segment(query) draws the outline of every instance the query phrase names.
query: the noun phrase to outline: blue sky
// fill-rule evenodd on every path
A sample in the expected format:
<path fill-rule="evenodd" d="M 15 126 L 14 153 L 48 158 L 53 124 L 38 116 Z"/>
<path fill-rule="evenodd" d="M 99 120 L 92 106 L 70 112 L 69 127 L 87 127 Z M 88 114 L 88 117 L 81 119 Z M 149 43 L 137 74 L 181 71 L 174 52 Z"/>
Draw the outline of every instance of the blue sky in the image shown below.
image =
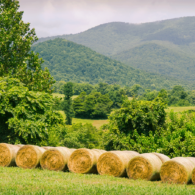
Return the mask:
<path fill-rule="evenodd" d="M 20 10 L 24 11 L 23 20 L 31 23 L 31 28 L 35 28 L 38 37 L 43 37 L 66 34 L 73 34 L 81 32 L 91 28 L 98 25 L 105 23 L 118 21 L 122 22 L 133 23 L 141 23 L 150 22 L 174 18 L 189 16 L 195 16 L 195 0 L 19 0 L 20 4 Z"/>

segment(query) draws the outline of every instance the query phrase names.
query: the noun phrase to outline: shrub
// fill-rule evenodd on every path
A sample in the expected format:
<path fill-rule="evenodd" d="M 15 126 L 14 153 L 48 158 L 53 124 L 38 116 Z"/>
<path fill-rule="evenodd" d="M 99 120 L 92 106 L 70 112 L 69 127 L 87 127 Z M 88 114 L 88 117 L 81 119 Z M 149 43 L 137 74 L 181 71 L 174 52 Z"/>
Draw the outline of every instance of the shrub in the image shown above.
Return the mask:
<path fill-rule="evenodd" d="M 64 132 L 65 133 L 64 136 L 65 137 L 62 141 L 62 145 L 63 145 L 70 148 L 90 148 L 88 149 L 97 148 L 101 148 L 102 141 L 101 140 L 102 135 L 101 137 L 102 132 L 101 130 L 97 130 L 92 124 L 88 124 L 88 123 L 83 125 L 80 123 L 76 123 L 78 124 L 73 124 L 72 127 L 68 126 L 65 127 Z"/>
<path fill-rule="evenodd" d="M 0 142 L 5 142 L 14 144 L 18 143 L 27 144 L 37 144 L 44 140 L 48 140 L 48 133 L 54 130 L 58 124 L 62 124 L 63 122 L 62 116 L 51 109 L 54 102 L 52 97 L 50 94 L 43 92 L 37 92 L 31 91 L 21 83 L 18 79 L 10 78 L 0 78 L 0 132 Z"/>

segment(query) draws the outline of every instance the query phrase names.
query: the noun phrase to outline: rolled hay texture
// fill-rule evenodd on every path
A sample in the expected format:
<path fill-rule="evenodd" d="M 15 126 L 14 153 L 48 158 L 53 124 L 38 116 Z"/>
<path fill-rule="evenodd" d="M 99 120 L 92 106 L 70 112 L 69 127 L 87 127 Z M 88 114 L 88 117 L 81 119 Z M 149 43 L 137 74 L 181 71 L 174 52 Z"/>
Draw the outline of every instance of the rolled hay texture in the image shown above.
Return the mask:
<path fill-rule="evenodd" d="M 1 143 L 0 146 L 0 165 L 1 167 L 5 167 L 16 166 L 15 160 L 16 156 L 16 155 L 18 151 L 21 147 L 22 146 L 17 145 L 13 145 L 5 143 Z"/>
<path fill-rule="evenodd" d="M 91 173 L 97 173 L 97 164 L 98 158 L 99 158 L 101 154 L 105 153 L 107 151 L 95 149 L 88 149 L 82 148 L 84 149 L 78 149 L 73 152 L 70 157 L 68 163 L 68 167 L 69 171 L 76 173 L 80 173 L 84 174 Z"/>
<path fill-rule="evenodd" d="M 139 155 L 140 154 L 134 151 L 110 151 L 101 155 L 98 160 L 97 165 L 97 169 L 99 174 L 102 175 L 109 175 L 117 177 L 122 177 L 127 176 L 126 169 L 129 162 L 134 157 Z"/>
<path fill-rule="evenodd" d="M 26 169 L 30 169 L 35 168 L 40 166 L 40 160 L 42 155 L 46 150 L 44 148 L 32 145 L 26 145 L 22 147 L 21 147 L 17 153 L 16 158 L 16 165 L 19 167 Z"/>
<path fill-rule="evenodd" d="M 140 156 L 135 157 L 128 163 L 127 170 L 127 174 L 130 179 L 139 179 L 151 181 L 158 180 L 160 179 L 160 169 L 163 163 L 162 162 L 162 161 L 156 154 L 152 153 L 146 153 L 142 154 L 138 155 Z"/>
<path fill-rule="evenodd" d="M 191 183 L 192 177 L 192 172 L 195 167 L 195 162 L 194 158 L 190 157 L 176 157 L 164 163 L 161 168 L 160 173 L 161 178 L 162 182 L 171 183 L 182 184 L 186 184 Z"/>
<path fill-rule="evenodd" d="M 63 171 L 67 170 L 67 164 L 70 156 L 75 150 L 76 149 L 71 149 L 64 147 L 56 147 L 54 148 L 50 148 L 46 151 L 43 154 L 41 158 L 40 163 L 42 168 L 45 169 L 56 171 Z"/>
<path fill-rule="evenodd" d="M 195 166 L 192 172 L 192 183 L 195 184 Z M 193 158 L 193 162 L 195 162 L 195 158 Z"/>
<path fill-rule="evenodd" d="M 154 154 L 158 157 L 159 157 L 159 158 L 162 162 L 163 163 L 164 163 L 169 160 L 171 159 L 167 156 L 163 154 L 159 153 L 151 153 Z"/>

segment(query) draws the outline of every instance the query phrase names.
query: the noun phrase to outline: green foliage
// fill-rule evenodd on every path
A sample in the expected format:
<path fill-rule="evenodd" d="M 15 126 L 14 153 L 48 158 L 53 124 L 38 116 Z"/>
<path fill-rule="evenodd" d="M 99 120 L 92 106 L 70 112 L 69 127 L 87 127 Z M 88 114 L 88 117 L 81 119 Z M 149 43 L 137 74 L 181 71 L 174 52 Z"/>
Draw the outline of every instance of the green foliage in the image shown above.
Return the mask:
<path fill-rule="evenodd" d="M 195 71 L 195 57 L 187 51 L 183 52 L 178 46 L 174 46 L 174 48 L 170 43 L 170 46 L 167 42 L 163 43 L 155 41 L 156 42 L 150 42 L 142 43 L 128 50 L 112 56 L 112 58 L 126 64 L 136 68 L 150 72 L 157 73 L 171 77 L 174 77 L 178 79 L 189 81 L 192 83 L 195 81 L 194 77 Z"/>
<path fill-rule="evenodd" d="M 152 91 L 148 89 L 144 91 L 146 92 L 144 93 L 138 97 L 138 99 L 143 100 L 151 101 L 157 97 L 157 96 L 161 96 L 167 103 L 170 106 L 186 106 L 195 105 L 195 95 L 194 91 L 185 91 L 185 89 L 181 86 L 177 86 L 179 85 L 175 86 L 174 86 L 172 90 L 165 91 L 167 90 L 163 89 L 159 92 L 155 91 L 156 90 Z"/>
<path fill-rule="evenodd" d="M 74 117 L 74 112 L 72 102 L 72 98 L 71 98 L 73 95 L 73 83 L 69 82 L 65 84 L 64 87 L 64 93 L 65 97 L 64 98 L 64 102 L 62 103 L 64 112 L 65 112 L 66 118 L 66 123 L 67 125 L 71 125 L 72 123 L 72 117 Z"/>
<path fill-rule="evenodd" d="M 66 127 L 65 130 L 65 137 L 62 141 L 62 144 L 67 147 L 72 148 L 90 148 L 88 149 L 96 148 L 100 148 L 102 143 L 101 140 L 102 140 L 101 137 L 102 131 L 96 129 L 93 125 L 88 123 L 83 125 L 80 123 L 76 123 L 78 124 L 73 124 L 72 127 Z"/>
<path fill-rule="evenodd" d="M 81 33 L 75 34 L 43 38 L 38 41 L 44 41 L 57 38 L 57 37 L 72 41 L 78 44 L 81 44 L 99 53 L 107 56 L 124 63 L 132 67 L 141 69 L 149 72 L 158 73 L 176 78 L 193 82 L 195 81 L 194 75 L 195 73 L 195 59 L 194 55 L 195 49 L 195 17 L 181 17 L 183 18 L 172 19 L 142 24 L 132 24 L 119 22 L 115 22 L 103 24 Z M 156 81 L 151 84 L 155 84 L 157 90 L 158 84 Z M 169 89 L 165 85 L 160 88 Z M 147 88 L 152 90 L 152 88 L 146 87 Z M 178 82 L 173 85 L 179 84 Z"/>
<path fill-rule="evenodd" d="M 167 89 L 171 89 L 175 85 L 181 84 L 179 85 L 191 87 L 190 83 L 172 78 L 167 77 L 152 73 L 152 74 L 141 70 L 135 69 L 129 66 L 115 60 L 113 60 L 94 51 L 84 46 L 62 39 L 54 39 L 56 40 L 48 41 L 33 45 L 31 49 L 35 52 L 38 52 L 45 62 L 44 61 L 43 67 L 48 67 L 52 76 L 58 81 L 63 81 L 68 82 L 96 84 L 98 83 L 117 84 L 121 86 L 132 86 L 138 84 L 144 88 L 155 90 L 153 89 L 159 90 L 163 88 Z"/>
<path fill-rule="evenodd" d="M 145 101 L 136 101 L 134 100 L 130 103 L 123 106 L 119 111 L 115 111 L 115 113 L 112 113 L 110 117 L 110 122 L 108 125 L 104 125 L 101 129 L 105 131 L 103 139 L 103 143 L 105 144 L 105 149 L 110 150 L 129 150 L 138 151 L 139 153 L 143 153 L 158 152 L 167 155 L 172 158 L 180 156 L 191 156 L 195 157 L 195 152 L 194 148 L 195 140 L 195 116 L 194 112 L 186 111 L 179 114 L 172 111 L 170 112 L 165 121 L 164 103 L 159 98 L 160 94 L 158 98 L 150 102 L 151 106 L 149 106 L 151 113 L 147 107 L 149 103 Z M 156 123 L 159 119 L 159 124 Z"/>
<path fill-rule="evenodd" d="M 43 62 L 43 60 L 38 58 L 38 54 L 34 53 L 35 52 L 30 52 L 31 46 L 34 42 L 38 40 L 35 33 L 34 29 L 30 30 L 30 23 L 23 23 L 22 18 L 23 12 L 18 12 L 19 6 L 19 2 L 15 0 L 1 0 L 0 3 L 0 60 L 1 58 L 0 65 L 0 76 L 7 76 L 17 78 L 29 88 L 29 90 L 51 92 L 51 87 L 54 82 L 53 78 L 50 75 L 48 69 L 42 70 L 41 65 Z"/>
<path fill-rule="evenodd" d="M 112 113 L 109 118 L 110 120 L 110 127 L 111 129 L 117 127 L 117 128 L 120 132 L 124 132 L 126 134 L 131 134 L 135 128 L 140 136 L 143 132 L 143 134 L 148 135 L 150 131 L 155 132 L 157 132 L 160 128 L 164 126 L 166 114 L 164 109 L 166 105 L 161 98 L 157 98 L 151 102 L 147 101 L 138 101 L 134 99 L 131 101 L 127 101 L 122 105 L 121 109 L 119 109 Z"/>
<path fill-rule="evenodd" d="M 14 144 L 20 143 L 25 144 L 37 144 L 43 141 L 47 142 L 50 132 L 54 131 L 58 124 L 62 124 L 63 122 L 61 115 L 51 110 L 54 102 L 52 96 L 47 93 L 43 92 L 37 92 L 31 91 L 22 83 L 17 79 L 11 78 L 5 77 L 7 78 L 0 78 L 0 119 L 0 142 L 4 142 Z"/>
<path fill-rule="evenodd" d="M 75 116 L 79 118 L 87 118 L 100 119 L 107 118 L 107 117 L 111 110 L 111 107 L 113 103 L 109 98 L 108 94 L 104 95 L 103 95 L 99 92 L 94 92 L 88 95 L 87 96 L 85 92 L 82 92 L 78 97 L 73 100 L 73 107 L 75 112 Z"/>
<path fill-rule="evenodd" d="M 168 105 L 179 106 L 189 106 L 190 104 L 187 98 L 188 95 L 187 92 L 185 92 L 184 88 L 181 86 L 174 86 L 174 87 L 170 92 L 168 97 L 169 101 L 168 100 Z"/>

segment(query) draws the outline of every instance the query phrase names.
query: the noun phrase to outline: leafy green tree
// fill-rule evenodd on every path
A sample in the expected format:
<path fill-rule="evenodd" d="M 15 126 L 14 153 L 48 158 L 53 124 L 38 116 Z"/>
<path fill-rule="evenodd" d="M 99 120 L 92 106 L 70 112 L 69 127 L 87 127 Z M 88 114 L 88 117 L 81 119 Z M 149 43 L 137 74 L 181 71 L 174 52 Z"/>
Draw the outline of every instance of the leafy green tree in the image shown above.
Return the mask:
<path fill-rule="evenodd" d="M 52 97 L 50 94 L 43 92 L 37 92 L 31 91 L 22 83 L 17 79 L 5 77 L 0 79 L 0 120 L 0 142 L 4 142 L 14 144 L 20 143 L 25 144 L 38 144 L 42 142 L 47 143 L 49 135 L 57 129 L 59 124 L 63 124 L 63 119 L 61 115 L 53 111 L 52 108 L 54 102 Z"/>
<path fill-rule="evenodd" d="M 107 138 L 105 146 L 107 150 L 120 149 L 130 149 L 132 146 L 131 140 L 137 139 L 137 137 L 142 135 L 149 136 L 150 132 L 154 134 L 159 134 L 162 128 L 164 128 L 165 124 L 166 113 L 164 109 L 165 109 L 166 105 L 164 101 L 160 98 L 158 96 L 155 100 L 151 101 L 139 101 L 134 99 L 131 101 L 125 101 L 123 105 L 120 109 L 114 111 L 109 117 L 109 124 L 107 128 L 108 130 L 106 138 Z"/>
<path fill-rule="evenodd" d="M 112 107 L 113 108 L 120 108 L 124 101 L 128 99 L 127 97 L 124 89 L 121 89 L 119 85 L 115 85 L 111 86 L 111 87 L 108 93 L 109 97 L 112 101 L 113 102 Z"/>
<path fill-rule="evenodd" d="M 66 137 L 62 140 L 62 145 L 63 145 L 70 148 L 90 148 L 88 149 L 96 148 L 100 148 L 102 144 L 102 132 L 101 130 L 97 130 L 92 124 L 88 124 L 88 123 L 83 125 L 80 123 L 76 123 L 78 124 L 74 124 L 70 127 L 66 127 L 65 130 L 65 136 L 62 137 Z"/>
<path fill-rule="evenodd" d="M 41 65 L 43 62 L 43 60 L 38 58 L 38 54 L 34 52 L 30 52 L 31 46 L 34 42 L 38 40 L 35 33 L 35 30 L 33 29 L 30 30 L 30 23 L 24 23 L 22 20 L 23 11 L 18 12 L 19 6 L 19 2 L 15 0 L 0 0 L 0 60 L 0 76 L 9 76 L 15 78 L 17 78 L 29 88 L 29 90 L 51 92 L 51 87 L 54 82 L 53 78 L 50 75 L 48 69 L 42 70 Z"/>
<path fill-rule="evenodd" d="M 182 86 L 174 86 L 173 88 L 168 95 L 168 105 L 181 106 L 189 106 L 190 104 L 188 100 L 188 94 Z"/>
<path fill-rule="evenodd" d="M 103 95 L 99 92 L 93 92 L 87 96 L 85 92 L 82 92 L 78 97 L 74 99 L 73 103 L 73 107 L 75 112 L 75 116 L 81 118 L 107 118 L 108 115 L 111 111 L 111 107 L 113 103 L 109 98 L 108 94 L 104 95 Z"/>
<path fill-rule="evenodd" d="M 72 119 L 74 116 L 74 112 L 72 102 L 72 98 L 71 98 L 73 95 L 73 83 L 71 82 L 69 82 L 65 84 L 64 87 L 64 93 L 65 97 L 64 98 L 63 109 L 65 113 L 66 117 L 66 123 L 67 125 L 71 125 L 72 123 Z"/>

